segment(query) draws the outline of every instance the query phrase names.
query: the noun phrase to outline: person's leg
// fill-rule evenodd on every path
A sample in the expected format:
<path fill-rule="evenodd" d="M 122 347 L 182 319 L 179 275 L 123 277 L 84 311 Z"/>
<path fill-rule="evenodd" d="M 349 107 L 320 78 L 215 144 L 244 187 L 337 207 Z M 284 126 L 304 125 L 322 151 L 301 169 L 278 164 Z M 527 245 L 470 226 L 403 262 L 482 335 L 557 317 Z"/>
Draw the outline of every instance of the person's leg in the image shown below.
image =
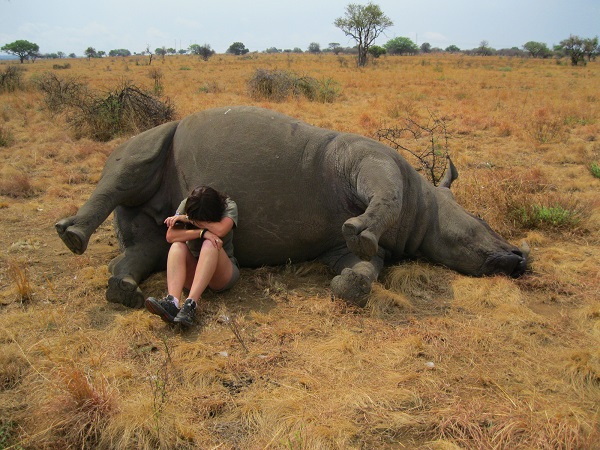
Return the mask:
<path fill-rule="evenodd" d="M 233 272 L 231 261 L 224 250 L 215 248 L 210 241 L 205 241 L 201 250 L 188 297 L 198 301 L 206 288 L 209 287 L 215 290 L 219 290 L 228 284 L 232 276 Z"/>
<path fill-rule="evenodd" d="M 233 275 L 233 264 L 224 250 L 215 248 L 211 241 L 205 241 L 202 246 L 188 298 L 173 321 L 190 327 L 193 323 L 197 303 L 200 299 L 205 289 L 209 286 L 213 289 L 218 290 L 227 286 Z"/>
<path fill-rule="evenodd" d="M 190 251 L 185 242 L 176 242 L 171 245 L 168 256 L 167 263 L 167 285 L 168 293 L 174 297 L 180 299 L 184 287 L 190 288 L 195 277 L 195 273 L 197 266 L 197 261 Z"/>
<path fill-rule="evenodd" d="M 146 308 L 152 313 L 160 316 L 165 322 L 174 323 L 176 317 L 180 311 L 180 307 L 181 303 L 179 299 L 182 293 L 183 287 L 189 287 L 192 283 L 197 262 L 196 258 L 194 257 L 185 243 L 173 243 L 169 250 L 167 261 L 167 275 L 168 295 L 161 300 L 151 297 L 147 298 L 145 301 Z"/>

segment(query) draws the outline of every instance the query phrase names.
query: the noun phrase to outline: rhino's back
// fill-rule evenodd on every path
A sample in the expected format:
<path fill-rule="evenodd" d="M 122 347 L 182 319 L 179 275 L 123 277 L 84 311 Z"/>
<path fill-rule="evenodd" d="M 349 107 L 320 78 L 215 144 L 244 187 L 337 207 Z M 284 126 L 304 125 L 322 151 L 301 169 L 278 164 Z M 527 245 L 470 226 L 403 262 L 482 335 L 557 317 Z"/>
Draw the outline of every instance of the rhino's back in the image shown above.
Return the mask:
<path fill-rule="evenodd" d="M 271 110 L 251 107 L 234 107 L 207 110 L 188 117 L 181 122 L 175 135 L 173 147 L 173 165 L 179 185 L 174 199 L 183 197 L 194 187 L 200 184 L 210 185 L 227 194 L 239 205 L 239 224 L 234 233 L 235 252 L 242 265 L 249 266 L 282 263 L 316 258 L 329 249 L 344 243 L 341 233 L 341 225 L 351 214 L 344 202 L 346 192 L 333 167 L 327 167 L 326 156 L 328 145 L 339 133 L 314 127 Z"/>

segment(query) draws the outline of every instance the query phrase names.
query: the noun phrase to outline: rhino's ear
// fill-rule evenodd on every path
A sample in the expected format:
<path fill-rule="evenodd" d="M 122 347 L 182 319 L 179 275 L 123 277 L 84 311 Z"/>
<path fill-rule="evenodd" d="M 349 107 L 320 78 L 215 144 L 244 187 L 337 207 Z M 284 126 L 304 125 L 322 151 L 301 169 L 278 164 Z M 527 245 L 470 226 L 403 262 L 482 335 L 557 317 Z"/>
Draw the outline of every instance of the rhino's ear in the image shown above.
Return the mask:
<path fill-rule="evenodd" d="M 450 188 L 453 181 L 458 178 L 458 172 L 451 159 L 450 156 L 447 156 L 448 163 L 446 171 L 442 180 L 439 186 L 441 187 Z"/>

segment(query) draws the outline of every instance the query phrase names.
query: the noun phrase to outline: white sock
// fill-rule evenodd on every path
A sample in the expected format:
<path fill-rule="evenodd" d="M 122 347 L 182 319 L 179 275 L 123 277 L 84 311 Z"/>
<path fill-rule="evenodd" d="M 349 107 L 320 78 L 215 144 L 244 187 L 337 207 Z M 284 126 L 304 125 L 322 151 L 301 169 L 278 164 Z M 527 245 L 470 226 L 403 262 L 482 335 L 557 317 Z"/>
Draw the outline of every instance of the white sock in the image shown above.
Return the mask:
<path fill-rule="evenodd" d="M 178 298 L 177 298 L 173 296 L 173 302 L 178 309 L 179 307 L 179 302 Z"/>

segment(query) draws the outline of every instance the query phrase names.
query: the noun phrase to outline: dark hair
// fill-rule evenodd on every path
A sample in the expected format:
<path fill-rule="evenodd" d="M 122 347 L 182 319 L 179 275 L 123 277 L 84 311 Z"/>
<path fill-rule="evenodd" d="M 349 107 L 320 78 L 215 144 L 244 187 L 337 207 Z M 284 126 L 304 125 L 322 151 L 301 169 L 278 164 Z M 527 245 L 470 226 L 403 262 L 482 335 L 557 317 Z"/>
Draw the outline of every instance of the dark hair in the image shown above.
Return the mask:
<path fill-rule="evenodd" d="M 220 222 L 226 207 L 226 196 L 220 193 L 214 189 L 208 186 L 199 186 L 194 189 L 187 198 L 184 212 L 186 213 L 189 219 L 193 220 L 211 222 Z"/>

